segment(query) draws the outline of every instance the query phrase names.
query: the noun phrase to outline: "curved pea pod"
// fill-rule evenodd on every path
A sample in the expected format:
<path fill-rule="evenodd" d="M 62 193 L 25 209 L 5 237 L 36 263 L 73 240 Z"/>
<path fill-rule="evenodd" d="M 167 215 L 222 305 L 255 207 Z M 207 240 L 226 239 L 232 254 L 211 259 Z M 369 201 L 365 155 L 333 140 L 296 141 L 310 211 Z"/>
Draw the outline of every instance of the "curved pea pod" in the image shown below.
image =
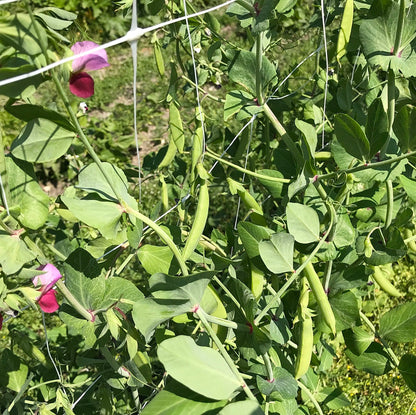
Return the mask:
<path fill-rule="evenodd" d="M 309 369 L 312 356 L 313 348 L 313 325 L 311 316 L 305 315 L 301 320 L 299 324 L 301 329 L 300 340 L 298 345 L 298 349 L 295 366 L 295 378 L 297 379 L 303 376 L 307 371 Z"/>
<path fill-rule="evenodd" d="M 204 230 L 208 216 L 209 206 L 209 199 L 208 182 L 205 180 L 203 180 L 199 190 L 199 194 L 197 207 L 192 226 L 187 238 L 184 249 L 182 253 L 183 259 L 186 260 L 191 256 L 198 244 Z"/>
<path fill-rule="evenodd" d="M 47 361 L 46 357 L 43 353 L 37 346 L 33 344 L 33 342 L 27 335 L 23 333 L 18 330 L 13 330 L 12 335 L 13 341 L 17 344 L 26 355 L 42 364 L 44 366 L 48 366 L 49 362 Z"/>
<path fill-rule="evenodd" d="M 346 54 L 346 50 L 350 39 L 353 23 L 354 1 L 352 0 L 346 0 L 342 19 L 337 44 L 337 52 L 336 57 L 339 64 L 341 58 Z"/>
<path fill-rule="evenodd" d="M 257 301 L 259 300 L 262 294 L 264 285 L 266 281 L 264 276 L 264 272 L 259 269 L 252 263 L 250 263 L 251 277 L 251 290 L 253 294 Z"/>
<path fill-rule="evenodd" d="M 324 290 L 318 275 L 317 274 L 312 263 L 310 261 L 303 270 L 307 279 L 309 285 L 313 293 L 323 318 L 325 322 L 331 330 L 331 332 L 335 334 L 336 330 L 336 320 L 332 308 L 330 304 L 327 296 Z"/>
<path fill-rule="evenodd" d="M 251 194 L 242 184 L 237 182 L 230 178 L 226 178 L 230 189 L 231 194 L 238 194 L 238 195 L 245 206 L 252 211 L 251 218 L 254 223 L 261 226 L 266 226 L 266 222 L 263 216 L 263 210 L 259 204 Z"/>
<path fill-rule="evenodd" d="M 399 297 L 403 295 L 399 290 L 397 290 L 389 280 L 388 277 L 393 274 L 393 270 L 390 263 L 386 265 L 376 266 L 372 267 L 373 271 L 372 277 L 382 290 L 388 294 L 395 297 Z"/>
<path fill-rule="evenodd" d="M 193 185 L 193 191 L 195 190 L 194 187 L 196 176 L 196 168 L 201 159 L 203 152 L 204 141 L 203 120 L 204 114 L 200 113 L 198 108 L 196 108 L 196 128 L 193 137 L 191 156 L 191 174 L 190 181 Z"/>
<path fill-rule="evenodd" d="M 175 102 L 171 101 L 169 108 L 169 143 L 167 151 L 163 159 L 158 167 L 159 169 L 170 165 L 174 158 L 177 152 L 182 153 L 184 147 L 185 139 L 182 121 L 179 110 Z"/>

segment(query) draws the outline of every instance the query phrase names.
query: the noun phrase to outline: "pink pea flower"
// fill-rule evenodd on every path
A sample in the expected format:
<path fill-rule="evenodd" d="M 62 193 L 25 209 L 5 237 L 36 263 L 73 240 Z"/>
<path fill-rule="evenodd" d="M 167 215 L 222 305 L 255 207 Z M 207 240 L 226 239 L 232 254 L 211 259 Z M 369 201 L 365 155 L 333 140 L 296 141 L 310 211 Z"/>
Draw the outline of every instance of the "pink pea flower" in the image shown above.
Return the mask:
<path fill-rule="evenodd" d="M 56 291 L 52 288 L 55 284 L 62 276 L 57 268 L 49 263 L 38 268 L 40 270 L 45 271 L 45 273 L 34 277 L 32 281 L 35 286 L 42 285 L 39 291 L 41 294 L 37 301 L 40 307 L 44 312 L 48 313 L 52 313 L 58 310 L 59 305 L 56 299 Z"/>
<path fill-rule="evenodd" d="M 70 85 L 70 91 L 75 95 L 82 98 L 88 98 L 94 94 L 94 83 L 93 78 L 85 71 L 90 71 L 100 69 L 109 66 L 106 50 L 99 50 L 82 57 L 74 59 L 72 66 L 72 74 L 69 81 Z M 99 46 L 99 45 L 91 41 L 83 41 L 81 42 L 76 42 L 71 48 L 75 55 L 90 50 Z"/>

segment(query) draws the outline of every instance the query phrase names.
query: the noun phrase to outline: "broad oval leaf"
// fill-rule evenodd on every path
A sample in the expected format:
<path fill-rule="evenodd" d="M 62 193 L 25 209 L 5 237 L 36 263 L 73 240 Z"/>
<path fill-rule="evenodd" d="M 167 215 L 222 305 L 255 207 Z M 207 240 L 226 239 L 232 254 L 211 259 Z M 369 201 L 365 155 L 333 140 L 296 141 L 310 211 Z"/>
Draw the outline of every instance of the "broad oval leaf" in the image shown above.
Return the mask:
<path fill-rule="evenodd" d="M 411 390 L 416 392 L 416 356 L 409 354 L 404 354 L 401 359 L 398 367 L 401 374 L 407 385 Z"/>
<path fill-rule="evenodd" d="M 68 130 L 47 119 L 38 118 L 29 121 L 20 133 L 18 137 L 13 141 L 11 148 L 11 153 L 16 158 L 31 162 L 45 162 L 54 161 L 66 153 L 76 135 L 73 131 Z"/>
<path fill-rule="evenodd" d="M 416 337 L 416 303 L 412 302 L 408 302 L 392 309 L 381 317 L 380 322 L 380 328 L 379 332 L 382 338 L 396 342 L 412 342 Z"/>
<path fill-rule="evenodd" d="M 261 241 L 259 244 L 259 251 L 261 258 L 268 269 L 275 274 L 293 271 L 293 261 L 294 239 L 292 235 L 285 233 L 278 233 L 271 236 L 270 241 Z"/>
<path fill-rule="evenodd" d="M 173 258 L 173 254 L 170 248 L 166 246 L 161 246 L 145 245 L 139 249 L 137 254 L 140 261 L 142 265 L 147 272 L 152 275 L 159 272 L 163 273 L 168 274 L 172 263 Z"/>
<path fill-rule="evenodd" d="M 250 400 L 246 400 L 244 401 L 240 401 L 231 403 L 223 408 L 219 413 L 219 415 L 264 415 L 264 413 L 257 402 Z"/>
<path fill-rule="evenodd" d="M 339 114 L 335 116 L 334 127 L 336 136 L 339 142 L 346 151 L 349 154 L 358 159 L 364 161 L 369 158 L 370 148 L 370 144 L 364 132 L 359 124 L 347 114 Z"/>
<path fill-rule="evenodd" d="M 289 202 L 286 207 L 287 223 L 289 232 L 298 243 L 308 243 L 317 242 L 319 239 L 319 232 L 320 226 L 318 214 L 316 212 L 313 208 L 301 204 Z"/>
<path fill-rule="evenodd" d="M 241 386 L 239 382 L 219 352 L 211 348 L 198 346 L 191 337 L 181 335 L 164 341 L 158 346 L 157 354 L 169 375 L 190 389 L 206 397 L 217 400 L 228 399 L 235 390 Z"/>

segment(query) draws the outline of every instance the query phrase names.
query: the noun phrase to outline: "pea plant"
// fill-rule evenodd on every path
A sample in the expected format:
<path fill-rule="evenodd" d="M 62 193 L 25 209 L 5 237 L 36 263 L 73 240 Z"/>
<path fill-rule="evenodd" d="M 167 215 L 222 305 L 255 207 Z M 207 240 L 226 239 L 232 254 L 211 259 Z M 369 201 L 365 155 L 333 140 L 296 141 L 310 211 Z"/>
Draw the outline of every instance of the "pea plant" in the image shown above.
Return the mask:
<path fill-rule="evenodd" d="M 57 7 L 33 8 L 29 1 L 0 17 L 0 91 L 2 108 L 19 126 L 20 131 L 10 144 L 0 137 L 1 202 L 0 207 L 0 327 L 8 332 L 7 346 L 0 352 L 1 414 L 224 414 L 332 414 L 349 405 L 348 397 L 335 385 L 326 385 L 321 379 L 344 352 L 354 368 L 378 376 L 397 370 L 411 390 L 416 391 L 416 357 L 395 346 L 416 339 L 416 307 L 394 283 L 394 263 L 416 251 L 415 212 L 416 192 L 415 155 L 416 6 L 405 0 L 344 1 L 234 0 L 222 5 L 222 12 L 198 10 L 189 1 L 119 1 L 120 13 L 132 14 L 132 29 L 123 37 L 102 46 L 85 38 L 74 41 L 76 14 Z M 86 128 L 85 115 L 96 84 L 106 81 L 104 72 L 112 65 L 105 49 L 126 41 L 131 47 L 135 69 L 133 124 L 140 109 L 136 92 L 137 45 L 140 38 L 152 43 L 157 72 L 167 85 L 164 99 L 168 144 L 142 158 L 136 132 L 137 165 L 102 162 L 91 128 Z M 42 165 L 56 165 L 65 176 L 65 190 L 54 198 L 46 193 L 37 174 Z M 304 34 L 317 47 L 300 61 L 287 64 L 285 44 Z M 21 323 L 21 310 L 30 308 L 33 330 Z M 157 200 L 146 193 L 151 186 L 157 189 Z M 137 27 L 145 18 L 155 26 Z M 376 303 L 382 312 L 372 313 Z"/>

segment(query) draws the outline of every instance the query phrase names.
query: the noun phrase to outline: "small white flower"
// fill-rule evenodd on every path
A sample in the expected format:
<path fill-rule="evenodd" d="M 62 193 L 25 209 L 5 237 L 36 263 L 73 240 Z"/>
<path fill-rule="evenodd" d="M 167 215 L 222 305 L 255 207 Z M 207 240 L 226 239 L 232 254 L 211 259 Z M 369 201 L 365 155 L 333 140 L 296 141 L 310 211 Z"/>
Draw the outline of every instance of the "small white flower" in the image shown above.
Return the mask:
<path fill-rule="evenodd" d="M 84 115 L 88 110 L 88 107 L 86 103 L 85 102 L 81 102 L 79 105 L 80 109 Z"/>

